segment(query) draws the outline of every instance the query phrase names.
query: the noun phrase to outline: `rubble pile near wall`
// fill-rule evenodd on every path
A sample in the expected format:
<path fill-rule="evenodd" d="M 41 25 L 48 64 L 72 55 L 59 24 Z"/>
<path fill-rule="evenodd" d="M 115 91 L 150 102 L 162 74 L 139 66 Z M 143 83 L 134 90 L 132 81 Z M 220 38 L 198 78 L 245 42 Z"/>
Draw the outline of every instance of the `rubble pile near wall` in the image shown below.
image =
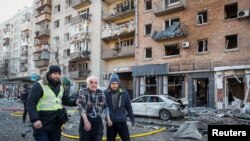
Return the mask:
<path fill-rule="evenodd" d="M 244 107 L 242 108 L 241 108 L 238 106 L 233 106 L 227 109 L 215 109 L 199 108 L 189 109 L 186 115 L 185 114 L 185 119 L 189 121 L 195 121 L 197 122 L 197 126 L 200 131 L 206 131 L 208 126 L 206 125 L 233 125 L 250 124 L 250 115 L 248 112 L 250 107 L 249 104 L 246 103 Z M 244 108 L 245 114 L 243 111 Z"/>

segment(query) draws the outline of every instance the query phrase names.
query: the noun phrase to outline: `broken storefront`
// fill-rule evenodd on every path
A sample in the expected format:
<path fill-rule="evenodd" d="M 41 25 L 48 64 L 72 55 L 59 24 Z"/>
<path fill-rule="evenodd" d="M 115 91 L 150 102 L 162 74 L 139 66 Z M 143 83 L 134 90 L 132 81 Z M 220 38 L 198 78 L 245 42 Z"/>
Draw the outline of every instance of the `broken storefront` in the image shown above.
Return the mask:
<path fill-rule="evenodd" d="M 212 72 L 204 72 L 196 73 L 198 72 L 190 73 L 169 73 L 168 64 L 153 64 L 151 65 L 137 66 L 133 67 L 134 87 L 134 96 L 137 97 L 141 95 L 150 94 L 150 95 L 163 94 L 169 95 L 178 98 L 183 98 L 188 99 L 189 107 L 197 107 L 195 106 L 209 107 L 214 108 L 214 76 Z"/>
<path fill-rule="evenodd" d="M 217 104 L 217 108 L 221 109 L 222 108 L 228 108 L 228 106 L 232 105 L 234 100 L 240 100 L 241 102 L 241 107 L 242 105 L 248 102 L 249 104 L 250 100 L 250 96 L 249 98 L 250 92 L 250 71 L 242 69 L 243 70 L 220 70 L 220 68 L 216 68 L 214 69 L 218 71 L 215 73 L 216 89 L 215 89 L 217 96 L 216 95 Z"/>

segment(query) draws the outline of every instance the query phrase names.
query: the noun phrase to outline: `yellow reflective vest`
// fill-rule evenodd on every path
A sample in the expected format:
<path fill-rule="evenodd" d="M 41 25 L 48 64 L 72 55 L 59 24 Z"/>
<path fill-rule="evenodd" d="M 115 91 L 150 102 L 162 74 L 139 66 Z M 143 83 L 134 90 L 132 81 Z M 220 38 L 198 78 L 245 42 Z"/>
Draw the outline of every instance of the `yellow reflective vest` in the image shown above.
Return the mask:
<path fill-rule="evenodd" d="M 60 86 L 60 91 L 57 97 L 55 94 L 48 85 L 44 85 L 40 79 L 39 84 L 40 84 L 42 88 L 44 93 L 43 94 L 42 99 L 41 97 L 39 101 L 38 102 L 37 107 L 37 111 L 52 111 L 56 110 L 61 109 L 63 108 L 62 103 L 62 97 L 64 92 L 63 85 Z"/>

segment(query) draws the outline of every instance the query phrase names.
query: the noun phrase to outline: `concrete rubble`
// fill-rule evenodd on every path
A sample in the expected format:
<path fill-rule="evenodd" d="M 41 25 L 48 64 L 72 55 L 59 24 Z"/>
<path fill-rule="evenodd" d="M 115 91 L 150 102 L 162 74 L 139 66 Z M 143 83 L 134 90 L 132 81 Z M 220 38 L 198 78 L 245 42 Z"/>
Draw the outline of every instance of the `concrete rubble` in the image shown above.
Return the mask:
<path fill-rule="evenodd" d="M 195 122 L 186 122 L 182 124 L 181 124 L 177 132 L 175 132 L 173 136 L 179 138 L 193 138 L 199 140 L 203 139 L 202 138 L 202 136 L 200 132 L 198 131 L 197 126 Z"/>

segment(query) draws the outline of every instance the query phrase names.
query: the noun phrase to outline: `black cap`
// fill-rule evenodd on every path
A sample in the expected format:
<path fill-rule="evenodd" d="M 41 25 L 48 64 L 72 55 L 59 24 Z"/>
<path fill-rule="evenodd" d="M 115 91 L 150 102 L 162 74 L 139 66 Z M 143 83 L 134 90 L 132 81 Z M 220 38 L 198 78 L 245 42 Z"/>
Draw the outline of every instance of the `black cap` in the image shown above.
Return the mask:
<path fill-rule="evenodd" d="M 48 73 L 51 74 L 56 72 L 60 74 L 61 74 L 61 70 L 59 66 L 55 65 L 51 65 L 49 68 L 49 69 Z"/>

